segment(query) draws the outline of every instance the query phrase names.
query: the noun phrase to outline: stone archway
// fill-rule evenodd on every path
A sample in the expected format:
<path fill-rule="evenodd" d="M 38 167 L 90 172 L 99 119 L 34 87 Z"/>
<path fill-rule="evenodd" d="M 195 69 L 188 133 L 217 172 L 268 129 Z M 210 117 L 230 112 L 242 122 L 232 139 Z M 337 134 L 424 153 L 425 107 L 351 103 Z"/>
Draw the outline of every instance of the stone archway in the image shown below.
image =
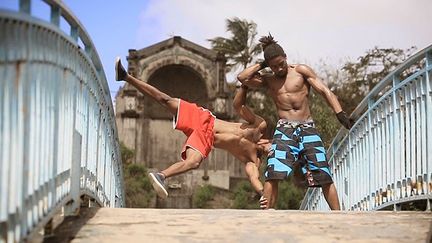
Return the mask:
<path fill-rule="evenodd" d="M 199 74 L 191 68 L 187 66 L 174 64 L 161 67 L 152 74 L 148 80 L 148 83 L 153 86 L 164 92 L 172 97 L 180 98 L 197 104 L 204 107 L 208 107 L 208 95 L 205 82 Z M 144 96 L 144 105 L 146 109 L 143 116 L 154 119 L 171 119 L 172 115 L 166 111 L 160 109 L 160 105 L 155 102 L 150 98 Z"/>

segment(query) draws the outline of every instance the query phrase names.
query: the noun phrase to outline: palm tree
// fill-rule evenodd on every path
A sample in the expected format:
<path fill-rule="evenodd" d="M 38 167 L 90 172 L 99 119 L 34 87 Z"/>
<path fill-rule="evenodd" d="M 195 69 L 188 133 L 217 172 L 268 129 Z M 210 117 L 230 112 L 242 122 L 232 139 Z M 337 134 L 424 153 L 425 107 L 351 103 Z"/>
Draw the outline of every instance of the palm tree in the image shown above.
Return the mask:
<path fill-rule="evenodd" d="M 236 17 L 226 20 L 226 24 L 227 32 L 231 32 L 232 36 L 231 38 L 217 37 L 207 40 L 211 42 L 212 49 L 225 55 L 227 59 L 227 66 L 228 70 L 233 70 L 241 65 L 245 69 L 249 63 L 251 63 L 254 57 L 262 52 L 261 46 L 258 44 L 256 44 L 256 37 L 257 33 L 256 29 L 257 25 L 253 21 L 249 21 Z"/>

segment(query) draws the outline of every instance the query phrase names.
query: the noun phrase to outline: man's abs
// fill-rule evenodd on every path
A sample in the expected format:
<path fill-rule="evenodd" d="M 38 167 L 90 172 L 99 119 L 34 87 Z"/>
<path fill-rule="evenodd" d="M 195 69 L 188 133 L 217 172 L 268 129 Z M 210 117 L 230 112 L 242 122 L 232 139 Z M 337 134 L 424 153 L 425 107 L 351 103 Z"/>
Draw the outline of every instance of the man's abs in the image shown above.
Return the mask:
<path fill-rule="evenodd" d="M 309 106 L 308 98 L 303 94 L 291 94 L 285 93 L 283 94 L 278 94 L 277 96 L 273 96 L 276 106 L 279 118 L 294 120 L 308 120 L 311 116 Z"/>

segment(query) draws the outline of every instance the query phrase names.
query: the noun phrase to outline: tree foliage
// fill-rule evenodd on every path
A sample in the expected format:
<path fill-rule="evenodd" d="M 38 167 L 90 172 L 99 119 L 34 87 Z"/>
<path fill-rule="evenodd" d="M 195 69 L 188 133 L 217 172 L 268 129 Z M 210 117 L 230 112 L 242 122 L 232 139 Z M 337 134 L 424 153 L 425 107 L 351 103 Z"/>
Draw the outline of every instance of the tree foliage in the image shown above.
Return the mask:
<path fill-rule="evenodd" d="M 415 47 L 404 50 L 400 49 L 386 48 L 380 48 L 376 47 L 370 50 L 367 50 L 365 54 L 356 59 L 358 61 L 347 61 L 343 64 L 341 69 L 337 69 L 324 63 L 320 63 L 317 71 L 324 81 L 335 94 L 340 102 L 343 109 L 349 114 L 353 111 L 370 91 L 384 78 L 399 65 L 405 61 L 414 51 Z M 324 99 L 312 91 L 310 106 L 314 120 L 326 146 L 329 146 L 337 132 L 341 127 L 334 114 Z"/>
<path fill-rule="evenodd" d="M 365 54 L 359 57 L 356 62 L 349 61 L 343 65 L 342 69 L 343 75 L 342 73 L 343 80 L 336 80 L 340 82 L 331 84 L 334 88 L 335 93 L 344 105 L 347 112 L 351 113 L 355 108 L 363 99 L 376 85 L 380 81 L 384 78 L 399 65 L 405 61 L 416 50 L 415 46 L 405 50 L 401 49 L 387 48 L 382 48 L 374 47 L 373 49 L 367 50 Z"/>
<path fill-rule="evenodd" d="M 240 66 L 246 68 L 249 63 L 251 63 L 254 57 L 262 52 L 261 46 L 256 43 L 256 35 L 257 37 L 256 24 L 252 21 L 250 21 L 236 17 L 226 20 L 226 27 L 227 31 L 231 33 L 232 36 L 229 38 L 221 37 L 217 37 L 207 40 L 211 42 L 212 49 L 223 54 L 227 59 L 227 64 L 228 70 L 234 69 Z"/>

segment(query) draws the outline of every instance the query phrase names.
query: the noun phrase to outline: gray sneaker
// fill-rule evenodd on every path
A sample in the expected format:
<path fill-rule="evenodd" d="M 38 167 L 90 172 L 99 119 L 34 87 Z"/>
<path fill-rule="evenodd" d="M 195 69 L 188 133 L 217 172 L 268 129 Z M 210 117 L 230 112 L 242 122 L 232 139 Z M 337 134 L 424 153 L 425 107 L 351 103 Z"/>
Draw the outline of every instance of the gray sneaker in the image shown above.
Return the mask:
<path fill-rule="evenodd" d="M 152 185 L 155 190 L 157 194 L 157 195 L 163 199 L 167 198 L 168 194 L 167 190 L 165 188 L 164 180 L 163 176 L 159 173 L 149 173 L 149 177 L 151 181 Z"/>
<path fill-rule="evenodd" d="M 115 67 L 115 77 L 116 81 L 121 81 L 125 79 L 127 75 L 127 73 L 123 66 L 122 67 L 121 61 L 119 57 L 116 58 Z"/>

